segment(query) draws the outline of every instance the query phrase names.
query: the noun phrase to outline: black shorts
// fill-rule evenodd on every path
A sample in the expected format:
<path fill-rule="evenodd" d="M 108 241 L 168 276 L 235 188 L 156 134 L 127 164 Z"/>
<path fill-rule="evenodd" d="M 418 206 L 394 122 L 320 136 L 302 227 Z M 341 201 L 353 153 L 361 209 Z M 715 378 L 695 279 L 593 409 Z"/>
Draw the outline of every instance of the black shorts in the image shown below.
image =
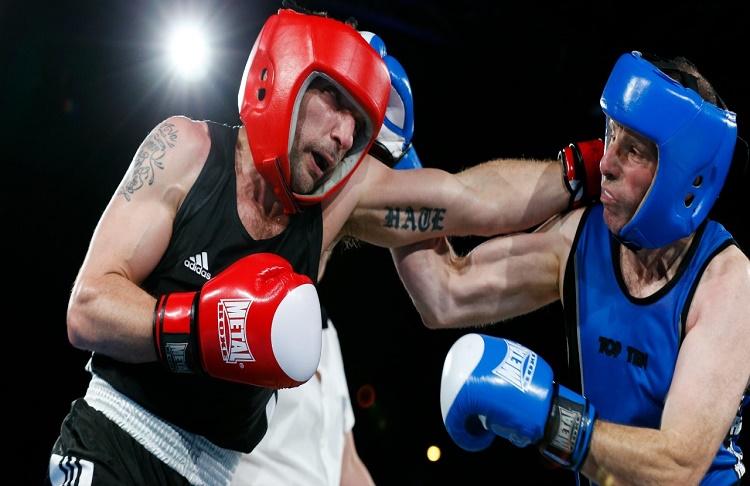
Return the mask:
<path fill-rule="evenodd" d="M 117 425 L 100 412 L 92 408 L 82 399 L 77 399 L 73 404 L 61 427 L 61 433 L 53 447 L 45 484 L 54 486 L 121 485 L 143 486 L 148 485 L 165 485 L 186 486 L 190 484 L 187 479 L 157 458 Z"/>

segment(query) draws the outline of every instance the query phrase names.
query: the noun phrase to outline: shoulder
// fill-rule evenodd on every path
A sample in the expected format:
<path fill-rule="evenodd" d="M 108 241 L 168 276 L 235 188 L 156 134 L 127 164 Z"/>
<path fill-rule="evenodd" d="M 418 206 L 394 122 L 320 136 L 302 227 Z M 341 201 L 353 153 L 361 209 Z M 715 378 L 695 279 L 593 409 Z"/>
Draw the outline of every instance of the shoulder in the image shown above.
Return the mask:
<path fill-rule="evenodd" d="M 143 143 L 141 157 L 151 157 L 154 163 L 163 163 L 160 168 L 189 176 L 196 170 L 200 171 L 205 162 L 210 149 L 211 142 L 206 122 L 193 120 L 183 116 L 173 116 L 164 120 L 153 129 Z"/>
<path fill-rule="evenodd" d="M 383 175 L 377 175 L 379 171 L 377 166 L 380 162 L 367 155 L 354 170 L 350 176 L 331 196 L 324 199 L 321 203 L 324 221 L 324 248 L 333 248 L 343 236 L 351 236 L 355 238 L 360 238 L 360 233 L 363 229 L 362 224 L 359 220 L 356 210 L 361 209 L 366 203 L 368 195 L 374 192 L 369 188 Z"/>
<path fill-rule="evenodd" d="M 128 200 L 143 188 L 152 187 L 157 192 L 147 191 L 161 198 L 167 192 L 180 199 L 192 185 L 205 164 L 211 144 L 207 124 L 203 122 L 198 122 L 182 116 L 172 116 L 162 121 L 151 130 L 140 145 L 132 161 L 121 190 L 126 195 Z"/>
<path fill-rule="evenodd" d="M 571 249 L 574 243 L 584 216 L 588 216 L 589 211 L 585 208 L 580 208 L 554 215 L 534 230 L 534 233 L 549 239 L 551 243 L 557 248 L 557 252 L 561 254 L 567 254 Z"/>
<path fill-rule="evenodd" d="M 750 261 L 738 246 L 734 245 L 729 245 L 714 257 L 709 264 L 701 280 L 706 280 L 713 281 L 720 287 L 725 288 L 734 285 L 749 291 L 744 295 L 750 295 Z"/>
<path fill-rule="evenodd" d="M 715 321 L 719 315 L 729 315 L 734 316 L 729 320 L 740 323 L 750 314 L 750 302 L 747 298 L 750 293 L 750 260 L 736 245 L 731 245 L 725 248 L 712 259 L 701 276 L 697 287 L 690 314 L 694 319 L 688 319 L 688 329 L 703 317 L 710 321 Z"/>
<path fill-rule="evenodd" d="M 200 148 L 210 148 L 210 140 L 207 122 L 195 121 L 183 116 L 171 116 L 158 124 L 149 132 L 141 144 L 137 157 L 154 159 L 177 155 L 182 157 L 201 152 Z"/>
<path fill-rule="evenodd" d="M 210 138 L 208 130 L 208 124 L 204 121 L 196 121 L 184 116 L 171 116 L 160 123 L 152 130 L 149 136 L 158 145 L 162 146 L 166 149 L 171 148 L 183 153 L 182 155 L 188 154 L 204 147 L 210 147 Z"/>

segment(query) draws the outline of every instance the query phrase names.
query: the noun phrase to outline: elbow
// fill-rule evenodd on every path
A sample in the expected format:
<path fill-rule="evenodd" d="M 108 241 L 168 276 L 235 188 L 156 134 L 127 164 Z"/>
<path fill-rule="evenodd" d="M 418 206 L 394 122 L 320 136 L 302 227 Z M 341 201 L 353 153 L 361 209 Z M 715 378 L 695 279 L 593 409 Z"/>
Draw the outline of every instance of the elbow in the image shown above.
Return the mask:
<path fill-rule="evenodd" d="M 661 462 L 657 470 L 649 467 L 641 468 L 640 474 L 635 474 L 631 471 L 625 471 L 615 474 L 611 472 L 607 472 L 605 468 L 598 468 L 596 474 L 583 473 L 598 484 L 617 484 L 637 486 L 646 482 L 653 484 L 699 485 L 704 477 L 706 471 L 700 471 L 674 464 L 668 464 Z"/>
<path fill-rule="evenodd" d="M 444 312 L 435 313 L 424 310 L 419 311 L 423 324 L 426 328 L 431 330 L 451 328 L 456 327 L 456 324 L 449 319 L 448 313 Z"/>
<path fill-rule="evenodd" d="M 91 320 L 87 313 L 93 299 L 93 291 L 78 283 L 77 283 L 72 292 L 68 305 L 66 316 L 67 335 L 69 343 L 75 348 L 83 350 L 91 350 L 93 345 L 91 338 L 90 325 Z"/>
<path fill-rule="evenodd" d="M 437 321 L 427 321 L 423 319 L 423 323 L 426 328 L 431 330 L 450 329 L 457 327 L 457 326 L 439 322 Z"/>
<path fill-rule="evenodd" d="M 708 465 L 704 467 L 693 464 L 681 464 L 673 463 L 664 467 L 662 471 L 655 473 L 655 476 L 658 476 L 661 484 L 699 485 L 703 479 L 708 469 Z"/>
<path fill-rule="evenodd" d="M 670 468 L 667 469 L 670 471 L 670 484 L 693 484 L 697 485 L 702 482 L 710 467 L 714 456 L 714 454 L 707 452 L 704 454 L 696 454 L 696 450 L 691 450 L 692 454 L 689 453 L 683 454 L 681 458 L 674 458 Z"/>
<path fill-rule="evenodd" d="M 442 327 L 439 323 L 434 320 L 426 318 L 427 317 L 422 316 L 422 322 L 424 326 L 428 329 L 432 330 L 439 329 Z"/>
<path fill-rule="evenodd" d="M 637 471 L 633 470 L 636 464 L 631 467 L 619 468 L 618 472 L 611 471 L 596 460 L 596 455 L 590 455 L 583 467 L 589 471 L 583 473 L 599 484 L 624 484 L 628 485 L 653 484 L 697 485 L 703 481 L 715 454 L 701 444 L 696 448 L 696 441 L 683 441 L 679 443 L 673 440 L 665 440 L 664 433 L 660 435 L 651 435 L 648 450 L 647 457 L 637 460 Z M 591 471 L 597 471 L 592 476 Z"/>
<path fill-rule="evenodd" d="M 69 343 L 75 348 L 84 350 L 89 349 L 85 330 L 86 326 L 82 324 L 84 319 L 78 307 L 71 305 L 68 309 L 66 318 L 67 328 L 67 335 Z"/>

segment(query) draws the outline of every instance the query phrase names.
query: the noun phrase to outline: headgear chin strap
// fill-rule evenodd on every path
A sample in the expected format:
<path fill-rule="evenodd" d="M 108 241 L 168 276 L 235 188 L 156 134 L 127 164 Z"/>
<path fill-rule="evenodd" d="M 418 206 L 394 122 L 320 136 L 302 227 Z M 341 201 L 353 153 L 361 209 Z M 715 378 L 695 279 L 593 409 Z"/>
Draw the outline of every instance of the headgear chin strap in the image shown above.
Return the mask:
<path fill-rule="evenodd" d="M 670 244 L 693 233 L 706 217 L 720 194 L 732 161 L 737 137 L 736 114 L 703 100 L 698 93 L 681 85 L 642 57 L 637 51 L 621 56 L 613 69 L 600 100 L 601 108 L 608 117 L 653 141 L 658 146 L 658 165 L 652 184 L 631 221 L 622 228 L 617 238 L 634 248 L 659 248 Z"/>
<path fill-rule="evenodd" d="M 272 186 L 286 213 L 298 212 L 301 205 L 317 203 L 327 197 L 349 178 L 366 154 L 376 137 L 384 119 L 390 92 L 390 79 L 387 67 L 381 57 L 352 26 L 323 16 L 302 14 L 290 9 L 281 9 L 264 24 L 247 61 L 238 97 L 240 117 L 246 129 L 251 153 L 258 171 Z M 296 194 L 291 191 L 291 175 L 289 155 L 294 136 L 300 102 L 307 87 L 316 77 L 324 77 L 335 85 L 363 115 L 366 125 L 359 129 L 352 146 L 342 161 L 338 163 L 331 177 L 311 194 Z"/>

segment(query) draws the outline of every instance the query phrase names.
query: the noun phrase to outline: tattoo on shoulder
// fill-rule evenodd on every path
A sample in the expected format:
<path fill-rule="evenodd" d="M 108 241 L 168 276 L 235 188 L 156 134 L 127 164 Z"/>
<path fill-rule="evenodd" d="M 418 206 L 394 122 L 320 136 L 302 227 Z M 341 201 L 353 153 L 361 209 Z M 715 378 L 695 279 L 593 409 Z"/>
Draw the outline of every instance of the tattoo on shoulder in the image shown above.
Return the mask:
<path fill-rule="evenodd" d="M 175 128 L 174 124 L 165 122 L 156 129 L 141 145 L 133 163 L 131 170 L 117 193 L 124 196 L 127 201 L 131 201 L 131 195 L 146 184 L 152 185 L 155 178 L 156 169 L 164 169 L 163 159 L 168 149 L 175 146 L 178 132 Z"/>
<path fill-rule="evenodd" d="M 443 221 L 445 217 L 446 208 L 433 208 L 423 207 L 417 210 L 409 206 L 402 208 L 398 208 L 386 207 L 387 212 L 383 227 L 423 232 L 443 230 Z"/>

